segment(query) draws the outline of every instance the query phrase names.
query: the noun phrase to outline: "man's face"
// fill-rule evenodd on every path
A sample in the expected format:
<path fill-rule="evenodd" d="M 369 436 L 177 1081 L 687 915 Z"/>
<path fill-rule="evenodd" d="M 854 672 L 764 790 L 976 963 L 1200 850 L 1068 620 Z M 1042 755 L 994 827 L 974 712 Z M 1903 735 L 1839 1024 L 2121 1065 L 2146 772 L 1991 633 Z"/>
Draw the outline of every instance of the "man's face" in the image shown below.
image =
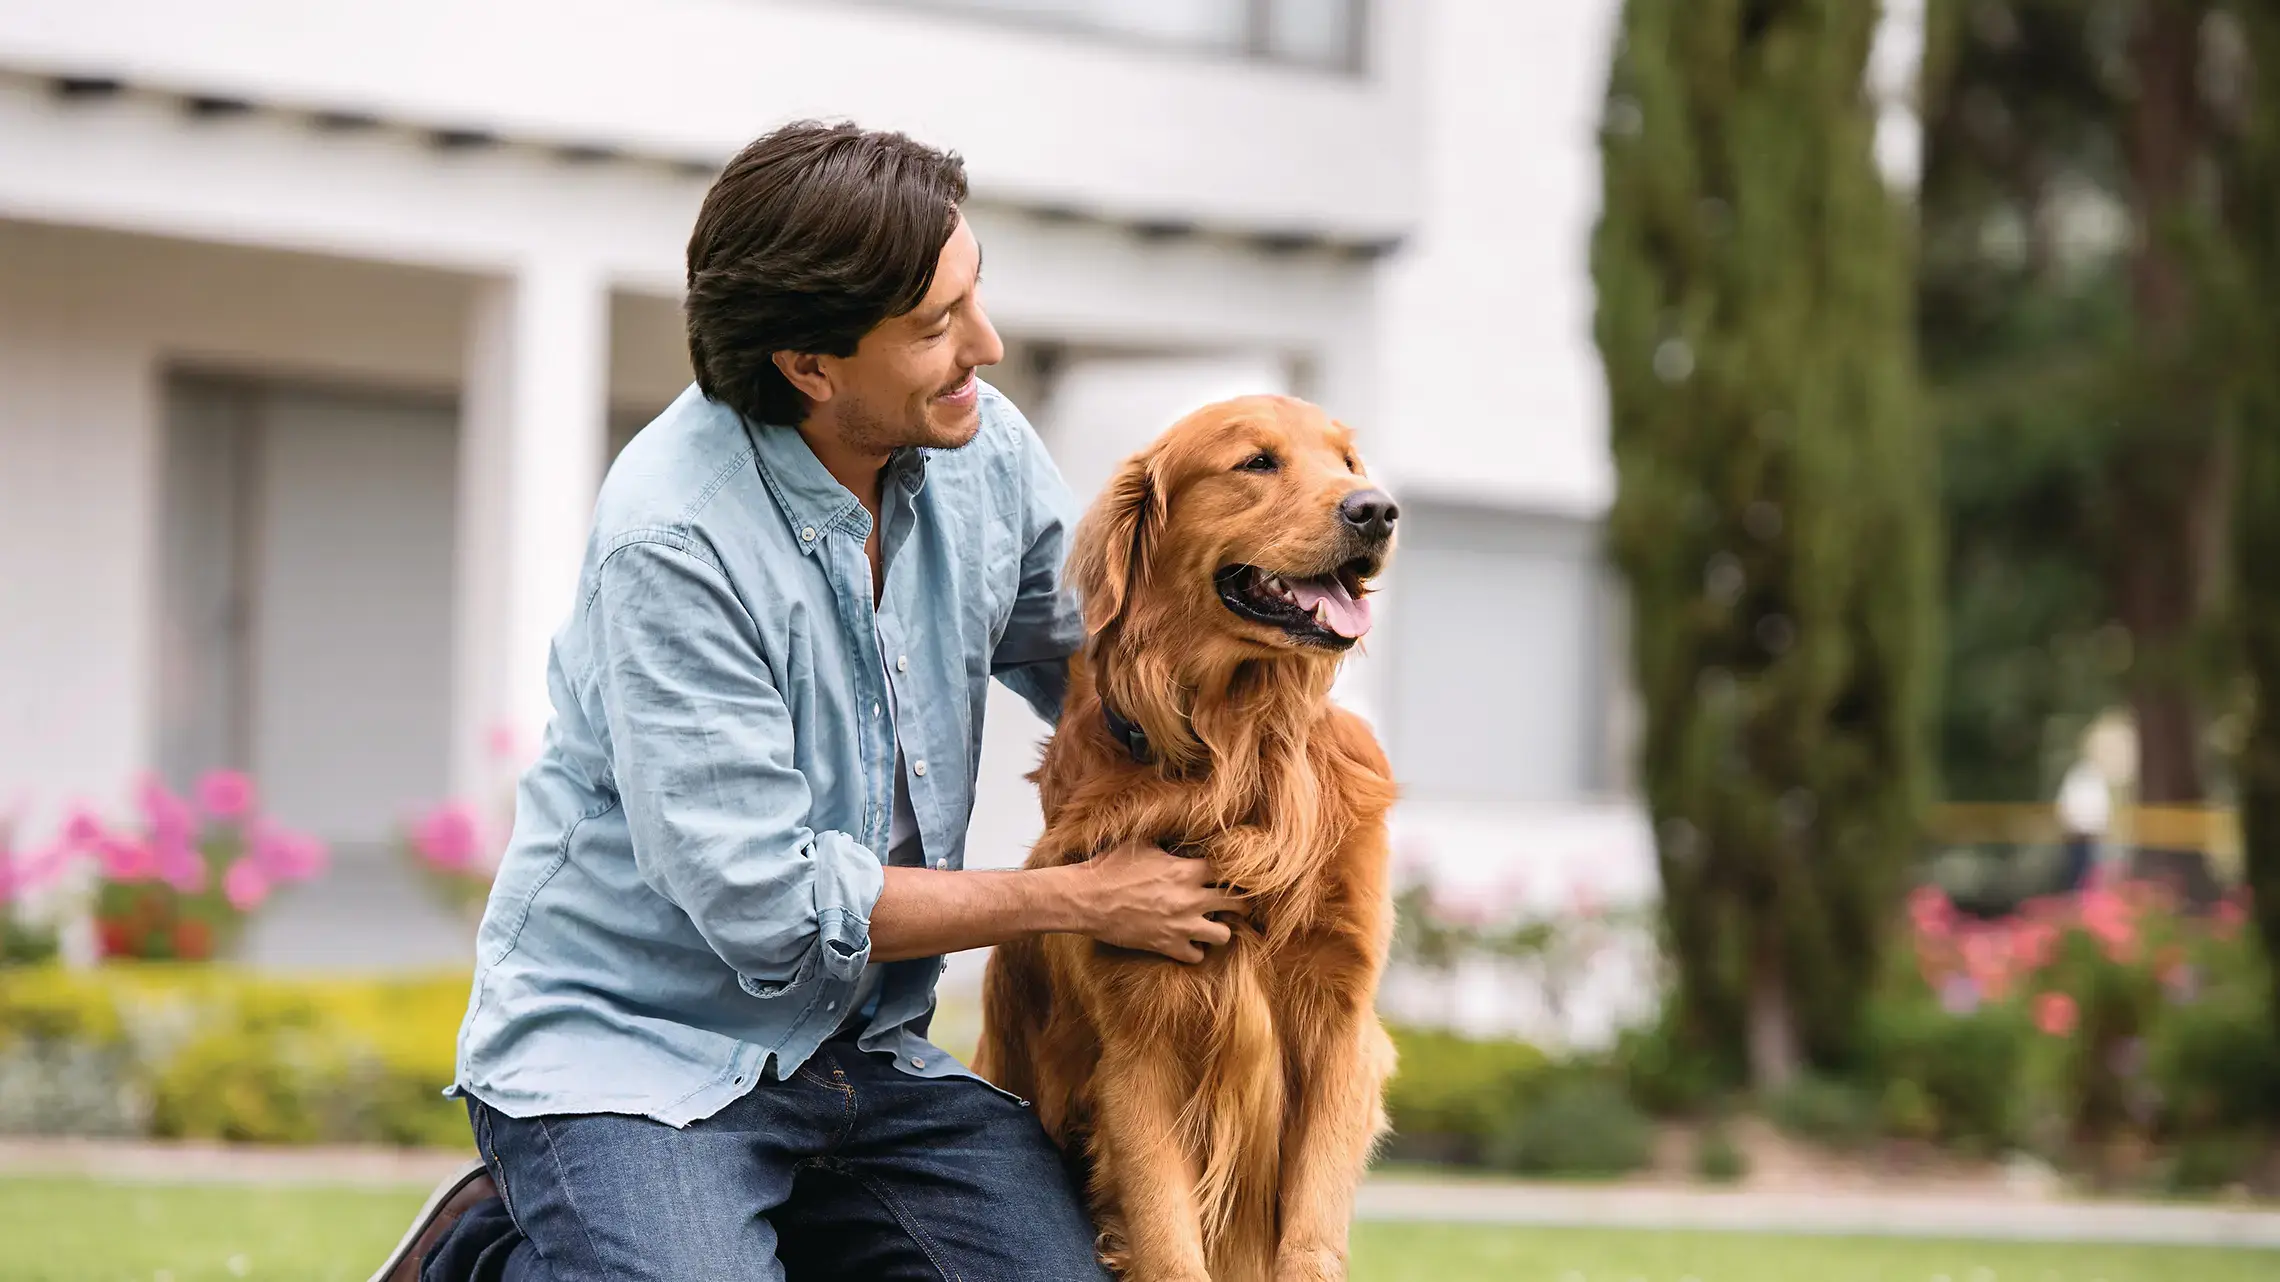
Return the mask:
<path fill-rule="evenodd" d="M 979 427 L 977 368 L 998 363 L 1004 356 L 1003 344 L 984 312 L 979 295 L 981 252 L 962 215 L 940 254 L 935 275 L 926 297 L 911 311 L 883 322 L 864 336 L 852 357 L 822 359 L 834 389 L 823 410 L 847 446 L 873 454 L 907 446 L 954 448 L 968 444 Z"/>

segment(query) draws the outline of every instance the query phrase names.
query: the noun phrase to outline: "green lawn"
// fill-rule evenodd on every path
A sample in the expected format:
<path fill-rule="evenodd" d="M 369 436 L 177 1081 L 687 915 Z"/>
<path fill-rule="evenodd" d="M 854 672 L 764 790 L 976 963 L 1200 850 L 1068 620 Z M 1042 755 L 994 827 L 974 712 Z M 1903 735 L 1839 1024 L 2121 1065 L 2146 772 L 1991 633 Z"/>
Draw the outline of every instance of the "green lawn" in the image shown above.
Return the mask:
<path fill-rule="evenodd" d="M 2168 1282 L 2280 1282 L 2280 1253 L 2187 1249 L 1756 1237 L 1747 1235 L 1365 1225 L 1355 1233 L 1355 1282 L 1685 1282 Z M 224 1282 L 239 1278 L 361 1282 L 393 1242 L 421 1198 L 421 1192 L 227 1186 L 156 1186 L 72 1180 L 0 1179 L 0 1282 Z"/>

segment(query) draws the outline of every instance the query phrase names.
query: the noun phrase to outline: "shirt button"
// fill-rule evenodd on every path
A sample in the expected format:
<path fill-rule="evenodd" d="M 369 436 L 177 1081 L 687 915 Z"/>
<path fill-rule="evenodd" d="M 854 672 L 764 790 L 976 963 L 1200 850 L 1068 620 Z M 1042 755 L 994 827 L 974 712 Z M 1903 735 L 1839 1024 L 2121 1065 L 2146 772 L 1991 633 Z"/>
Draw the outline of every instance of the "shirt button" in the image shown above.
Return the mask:
<path fill-rule="evenodd" d="M 922 777 L 926 775 L 927 771 L 927 762 L 922 759 L 917 761 L 913 765 L 913 770 L 915 775 Z"/>
<path fill-rule="evenodd" d="M 947 859 L 937 859 L 934 866 L 938 870 L 947 870 Z"/>
<path fill-rule="evenodd" d="M 825 1003 L 825 1008 L 827 1012 L 831 1012 L 836 1011 L 837 1005 L 836 1000 L 832 1000 Z"/>
<path fill-rule="evenodd" d="M 898 672 L 907 671 L 908 665 L 907 655 L 899 655 L 896 662 L 896 667 Z"/>
<path fill-rule="evenodd" d="M 881 715 L 882 710 L 881 705 L 878 701 L 874 701 L 871 706 L 871 715 L 875 718 Z"/>
<path fill-rule="evenodd" d="M 812 527 L 805 527 L 802 531 L 802 537 L 804 541 L 813 541 L 816 536 L 816 530 Z"/>
<path fill-rule="evenodd" d="M 921 1057 L 911 1057 L 911 1063 L 913 1067 L 923 1069 L 925 1066 L 925 1060 Z"/>

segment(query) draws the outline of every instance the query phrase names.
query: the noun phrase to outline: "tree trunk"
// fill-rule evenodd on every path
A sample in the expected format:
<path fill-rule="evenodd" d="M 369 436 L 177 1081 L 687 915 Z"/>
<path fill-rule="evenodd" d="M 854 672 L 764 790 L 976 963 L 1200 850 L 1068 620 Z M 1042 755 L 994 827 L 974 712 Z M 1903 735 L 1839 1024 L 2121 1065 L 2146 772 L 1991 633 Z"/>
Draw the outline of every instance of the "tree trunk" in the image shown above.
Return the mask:
<path fill-rule="evenodd" d="M 1752 960 L 1748 1009 L 1748 1053 L 1751 1088 L 1762 1095 L 1779 1092 L 1795 1082 L 1800 1063 L 1799 1041 L 1784 971 L 1781 941 L 1777 937 L 1761 941 Z"/>
<path fill-rule="evenodd" d="M 2134 643 L 2130 686 L 2139 744 L 2139 800 L 2145 804 L 2197 804 L 2205 795 L 2200 765 L 2201 721 L 2185 670 L 2188 648 L 2210 595 L 2210 524 L 2204 514 L 2222 486 L 2210 427 L 2214 409 L 2193 385 L 2185 363 L 2194 325 L 2191 269 L 2177 240 L 2194 207 L 2194 168 L 2208 146 L 2196 73 L 2204 4 L 2183 0 L 2156 0 L 2141 6 L 2129 53 L 2137 89 L 2123 131 L 2137 234 L 2129 267 L 2139 354 L 2149 373 L 2141 420 L 2125 424 L 2130 438 L 2114 453 L 2110 480 L 2115 502 L 2114 600 L 2117 616 Z"/>

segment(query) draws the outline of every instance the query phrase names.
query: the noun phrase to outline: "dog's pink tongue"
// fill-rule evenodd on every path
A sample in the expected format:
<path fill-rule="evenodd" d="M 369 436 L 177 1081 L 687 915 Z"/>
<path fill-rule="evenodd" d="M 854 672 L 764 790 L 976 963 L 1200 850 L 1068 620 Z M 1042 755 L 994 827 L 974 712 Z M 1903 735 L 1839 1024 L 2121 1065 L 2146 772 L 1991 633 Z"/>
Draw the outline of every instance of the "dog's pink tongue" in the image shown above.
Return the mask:
<path fill-rule="evenodd" d="M 1350 639 L 1360 638 L 1370 629 L 1372 620 L 1371 606 L 1367 600 L 1354 597 L 1335 574 L 1314 579 L 1290 580 L 1289 585 L 1293 596 L 1300 607 L 1314 614 L 1321 623 L 1340 636 Z"/>

